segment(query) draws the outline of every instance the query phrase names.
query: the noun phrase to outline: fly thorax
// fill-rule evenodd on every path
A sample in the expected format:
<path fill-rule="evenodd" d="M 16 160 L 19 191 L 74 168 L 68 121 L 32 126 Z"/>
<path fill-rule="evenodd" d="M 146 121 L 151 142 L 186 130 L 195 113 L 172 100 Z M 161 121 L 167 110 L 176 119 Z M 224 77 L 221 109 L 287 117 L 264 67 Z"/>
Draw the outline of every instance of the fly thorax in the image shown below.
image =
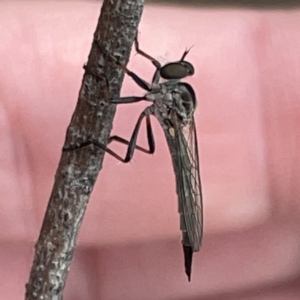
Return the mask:
<path fill-rule="evenodd" d="M 164 104 L 169 107 L 172 107 L 173 105 L 173 101 L 174 101 L 172 93 L 168 92 L 163 95 L 163 99 L 162 99 Z"/>
<path fill-rule="evenodd" d="M 162 91 L 162 87 L 161 84 L 157 83 L 153 83 L 151 87 L 151 92 L 154 93 L 158 93 Z"/>
<path fill-rule="evenodd" d="M 147 95 L 146 93 L 145 98 L 150 101 L 155 102 L 157 97 L 157 94 L 155 94 L 151 92 L 147 93 Z"/>
<path fill-rule="evenodd" d="M 195 108 L 195 100 L 194 98 L 184 85 L 178 85 L 176 89 L 174 89 L 172 93 L 173 101 L 173 108 L 181 119 L 184 124 L 187 124 L 190 120 L 193 115 Z"/>
<path fill-rule="evenodd" d="M 159 107 L 171 107 L 173 104 L 173 98 L 171 93 L 162 85 L 159 91 L 157 92 L 153 92 L 151 89 L 151 92 L 146 94 L 146 99 L 151 101 L 155 102 L 155 105 Z"/>

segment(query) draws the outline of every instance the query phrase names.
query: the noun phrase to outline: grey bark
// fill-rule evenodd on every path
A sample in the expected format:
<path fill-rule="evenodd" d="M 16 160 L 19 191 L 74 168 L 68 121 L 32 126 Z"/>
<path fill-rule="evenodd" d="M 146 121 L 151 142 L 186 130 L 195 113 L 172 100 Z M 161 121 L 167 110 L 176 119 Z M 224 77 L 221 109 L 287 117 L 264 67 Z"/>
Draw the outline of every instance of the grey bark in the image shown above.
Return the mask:
<path fill-rule="evenodd" d="M 35 246 L 35 255 L 28 283 L 26 285 L 26 300 L 59 300 L 63 299 L 63 292 L 76 244 L 78 234 L 88 202 L 103 161 L 104 151 L 91 146 L 72 151 L 62 153 L 61 159 L 55 177 L 55 182 L 45 215 L 39 238 Z M 66 135 L 65 148 L 75 146 L 87 141 L 96 140 L 106 145 L 112 128 L 112 124 L 115 113 L 115 105 L 109 104 L 109 98 L 118 98 L 124 75 L 123 71 L 119 68 L 113 60 L 103 54 L 94 42 L 89 57 L 87 67 L 79 94 L 78 102 Z M 131 48 L 142 13 L 144 0 L 104 0 L 94 38 L 100 41 L 103 46 L 107 51 L 119 56 L 122 63 L 127 64 Z M 109 85 L 109 95 L 107 91 L 107 81 Z"/>

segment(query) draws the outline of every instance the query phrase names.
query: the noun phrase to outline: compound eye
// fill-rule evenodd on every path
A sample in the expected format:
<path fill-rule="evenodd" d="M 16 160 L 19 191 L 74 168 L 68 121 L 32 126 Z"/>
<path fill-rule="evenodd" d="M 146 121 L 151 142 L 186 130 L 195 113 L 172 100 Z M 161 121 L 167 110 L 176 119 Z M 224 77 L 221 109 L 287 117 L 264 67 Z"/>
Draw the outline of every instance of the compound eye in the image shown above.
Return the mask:
<path fill-rule="evenodd" d="M 160 69 L 160 74 L 162 78 L 167 79 L 181 79 L 187 77 L 185 76 L 190 76 L 194 74 L 194 67 L 188 62 L 184 61 L 180 61 L 178 62 L 168 63 Z"/>
<path fill-rule="evenodd" d="M 183 63 L 186 69 L 188 75 L 193 75 L 195 71 L 193 65 L 188 62 L 184 61 Z"/>

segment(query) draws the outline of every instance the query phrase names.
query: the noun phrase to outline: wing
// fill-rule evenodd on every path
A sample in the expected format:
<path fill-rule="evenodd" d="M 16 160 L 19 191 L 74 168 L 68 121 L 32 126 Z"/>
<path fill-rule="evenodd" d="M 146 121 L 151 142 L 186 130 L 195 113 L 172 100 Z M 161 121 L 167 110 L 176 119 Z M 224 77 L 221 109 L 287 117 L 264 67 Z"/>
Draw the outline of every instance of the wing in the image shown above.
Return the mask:
<path fill-rule="evenodd" d="M 177 114 L 173 114 L 172 121 L 173 128 L 169 128 L 168 132 L 165 131 L 172 158 L 176 179 L 176 189 L 178 197 L 178 209 L 180 216 L 180 228 L 184 239 L 182 240 L 185 258 L 185 266 L 186 272 L 190 280 L 193 251 L 194 252 L 199 251 L 201 244 L 203 232 L 203 221 L 202 198 L 201 184 L 199 170 L 199 164 L 197 136 L 194 117 L 191 118 L 188 124 L 183 125 L 178 118 Z"/>
<path fill-rule="evenodd" d="M 179 203 L 180 223 L 180 228 L 183 233 L 183 245 L 191 247 L 194 253 L 195 252 L 199 251 L 201 245 L 203 230 L 203 221 L 202 198 L 201 184 L 199 170 L 199 161 L 198 152 L 197 137 L 194 119 L 193 117 L 188 125 L 180 127 L 177 131 L 177 139 L 179 169 L 181 170 L 177 179 L 177 191 Z"/>

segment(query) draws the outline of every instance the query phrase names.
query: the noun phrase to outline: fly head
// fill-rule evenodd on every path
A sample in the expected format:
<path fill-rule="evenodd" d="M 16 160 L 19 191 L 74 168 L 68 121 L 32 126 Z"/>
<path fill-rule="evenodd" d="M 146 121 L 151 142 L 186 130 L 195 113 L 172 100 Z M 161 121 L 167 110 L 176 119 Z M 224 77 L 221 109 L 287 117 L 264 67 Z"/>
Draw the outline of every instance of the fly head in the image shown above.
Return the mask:
<path fill-rule="evenodd" d="M 186 61 L 179 61 L 175 62 L 172 62 L 165 65 L 160 69 L 160 73 L 161 77 L 168 80 L 172 79 L 176 79 L 179 80 L 188 76 L 192 76 L 195 72 L 194 68 L 192 64 Z"/>

